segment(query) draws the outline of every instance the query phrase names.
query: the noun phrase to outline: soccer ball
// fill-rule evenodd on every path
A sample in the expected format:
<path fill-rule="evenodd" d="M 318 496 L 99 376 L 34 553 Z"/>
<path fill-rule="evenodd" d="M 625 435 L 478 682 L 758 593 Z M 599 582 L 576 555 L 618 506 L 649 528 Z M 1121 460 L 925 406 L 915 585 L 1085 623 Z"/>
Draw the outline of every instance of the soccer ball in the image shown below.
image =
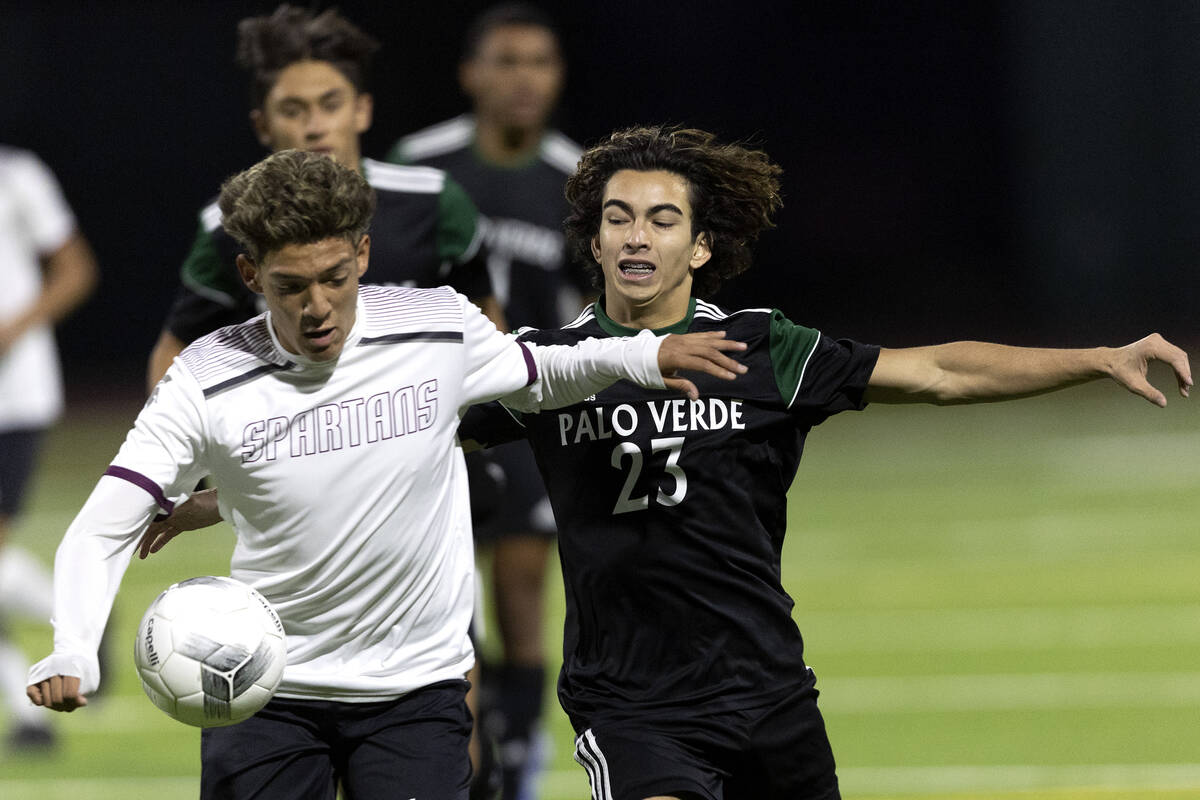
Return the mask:
<path fill-rule="evenodd" d="M 180 722 L 200 727 L 214 727 L 235 724 L 253 715 L 269 701 L 281 680 L 286 660 L 286 648 L 282 623 L 265 598 L 251 587 L 229 577 L 197 577 L 170 586 L 151 604 L 140 624 L 135 644 L 134 660 L 145 693 L 158 708 Z"/>

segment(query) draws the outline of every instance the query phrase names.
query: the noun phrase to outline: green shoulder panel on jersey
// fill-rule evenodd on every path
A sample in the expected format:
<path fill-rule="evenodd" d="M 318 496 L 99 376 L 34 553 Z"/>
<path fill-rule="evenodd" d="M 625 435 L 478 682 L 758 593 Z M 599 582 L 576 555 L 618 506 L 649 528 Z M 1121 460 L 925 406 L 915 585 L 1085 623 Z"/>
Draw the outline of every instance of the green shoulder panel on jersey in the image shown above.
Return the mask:
<path fill-rule="evenodd" d="M 223 259 L 214 237 L 214 232 L 201 219 L 193 244 L 180 270 L 182 283 L 198 294 L 215 300 L 225 305 L 231 305 L 234 298 L 243 290 L 234 264 Z"/>
<path fill-rule="evenodd" d="M 404 150 L 403 144 L 403 140 L 397 140 L 391 147 L 385 155 L 383 160 L 389 163 L 404 165 L 409 165 L 413 163 L 407 156 Z"/>
<path fill-rule="evenodd" d="M 789 407 L 794 400 L 804 376 L 805 369 L 820 337 L 820 332 L 796 324 L 787 319 L 781 311 L 773 310 L 771 315 L 770 330 L 770 352 L 777 385 L 781 395 Z"/>
<path fill-rule="evenodd" d="M 470 260 L 478 250 L 481 243 L 482 233 L 477 209 L 465 190 L 456 182 L 447 176 L 443 190 L 439 197 L 439 215 L 437 235 L 437 251 L 440 259 L 460 264 Z"/>

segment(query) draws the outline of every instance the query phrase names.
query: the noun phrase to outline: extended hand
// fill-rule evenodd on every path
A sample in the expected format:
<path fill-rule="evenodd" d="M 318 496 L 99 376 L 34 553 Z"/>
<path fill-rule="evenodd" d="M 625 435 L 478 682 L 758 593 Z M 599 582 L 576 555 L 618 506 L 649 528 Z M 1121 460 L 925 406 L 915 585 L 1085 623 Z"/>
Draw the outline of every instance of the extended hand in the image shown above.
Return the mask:
<path fill-rule="evenodd" d="M 221 518 L 217 502 L 217 489 L 213 488 L 200 491 L 193 494 L 182 504 L 176 507 L 171 514 L 164 518 L 151 523 L 143 535 L 139 547 L 139 558 L 144 559 L 152 553 L 156 553 L 168 542 L 180 533 L 210 526 L 220 522 Z"/>
<path fill-rule="evenodd" d="M 1174 370 L 1180 394 L 1187 398 L 1193 383 L 1188 356 L 1183 350 L 1168 342 L 1160 335 L 1155 333 L 1129 345 L 1114 350 L 1114 358 L 1110 371 L 1112 378 L 1132 392 L 1161 407 L 1168 403 L 1164 394 L 1147 381 L 1148 364 L 1156 360 L 1165 362 Z"/>
<path fill-rule="evenodd" d="M 725 380 L 731 380 L 747 372 L 747 367 L 726 355 L 724 351 L 744 351 L 747 345 L 743 342 L 725 339 L 725 331 L 668 335 L 661 344 L 658 356 L 658 364 L 667 387 L 684 393 L 689 399 L 698 399 L 699 390 L 690 380 L 678 376 L 679 371 L 686 370 L 706 373 Z"/>
<path fill-rule="evenodd" d="M 79 692 L 81 678 L 72 676 L 55 675 L 38 683 L 27 686 L 26 692 L 29 699 L 36 705 L 46 707 L 56 711 L 70 712 L 88 704 L 87 698 Z"/>

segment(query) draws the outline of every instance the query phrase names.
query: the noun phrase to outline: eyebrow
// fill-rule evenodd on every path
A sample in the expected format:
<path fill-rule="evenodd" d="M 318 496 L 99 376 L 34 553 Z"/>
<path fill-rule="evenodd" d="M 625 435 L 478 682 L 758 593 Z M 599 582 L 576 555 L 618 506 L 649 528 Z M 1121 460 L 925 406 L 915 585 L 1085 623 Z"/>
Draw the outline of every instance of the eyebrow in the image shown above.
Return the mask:
<path fill-rule="evenodd" d="M 311 99 L 309 97 L 299 94 L 293 94 L 287 95 L 278 99 L 279 105 L 284 105 L 289 103 L 306 105 L 312 102 L 320 103 L 341 95 L 346 91 L 344 87 L 334 87 L 322 93 L 315 98 Z"/>
<path fill-rule="evenodd" d="M 341 269 L 348 269 L 352 268 L 353 257 L 350 257 L 334 264 L 321 271 L 316 277 L 317 280 L 331 277 Z M 288 280 L 307 279 L 307 276 L 296 273 L 282 271 L 274 271 L 270 274 L 269 279 Z"/>
<path fill-rule="evenodd" d="M 679 207 L 671 203 L 662 203 L 653 206 L 648 209 L 647 215 L 650 216 L 662 211 L 666 211 L 673 212 L 682 216 L 683 212 Z M 622 210 L 631 215 L 634 213 L 632 207 L 624 201 L 614 198 L 608 200 L 603 204 L 602 209 L 614 206 Z"/>

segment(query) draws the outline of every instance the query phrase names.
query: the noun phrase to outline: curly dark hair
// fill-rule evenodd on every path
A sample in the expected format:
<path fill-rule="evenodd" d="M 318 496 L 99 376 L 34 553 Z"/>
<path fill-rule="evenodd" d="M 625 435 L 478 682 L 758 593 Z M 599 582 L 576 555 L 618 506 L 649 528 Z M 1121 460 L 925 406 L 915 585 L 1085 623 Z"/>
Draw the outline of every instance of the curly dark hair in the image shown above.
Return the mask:
<path fill-rule="evenodd" d="M 298 61 L 313 60 L 329 62 L 359 91 L 364 93 L 371 56 L 380 48 L 378 41 L 366 34 L 331 8 L 315 16 L 310 11 L 284 3 L 270 15 L 245 18 L 238 25 L 236 64 L 252 73 L 250 91 L 252 108 L 261 108 L 267 95 L 283 69 Z"/>
<path fill-rule="evenodd" d="M 604 192 L 610 178 L 619 170 L 655 171 L 661 170 L 677 174 L 687 180 L 692 211 L 692 237 L 704 232 L 709 239 L 712 256 L 707 265 L 693 273 L 693 295 L 709 299 L 723 282 L 747 270 L 751 263 L 751 248 L 761 231 L 774 226 L 771 217 L 782 204 L 779 177 L 783 170 L 762 151 L 737 143 L 719 143 L 714 133 L 676 126 L 648 126 L 618 130 L 583 153 L 576 173 L 567 180 L 565 194 L 571 209 L 565 223 L 568 250 L 583 265 L 598 288 L 603 288 L 603 275 L 591 252 L 591 242 L 599 233 Z"/>
<path fill-rule="evenodd" d="M 244 247 L 252 260 L 259 263 L 264 256 L 292 244 L 309 244 L 340 236 L 357 245 L 369 226 L 375 207 L 375 192 L 360 174 L 323 155 L 296 150 L 282 150 L 223 182 L 218 202 L 224 229 Z"/>

